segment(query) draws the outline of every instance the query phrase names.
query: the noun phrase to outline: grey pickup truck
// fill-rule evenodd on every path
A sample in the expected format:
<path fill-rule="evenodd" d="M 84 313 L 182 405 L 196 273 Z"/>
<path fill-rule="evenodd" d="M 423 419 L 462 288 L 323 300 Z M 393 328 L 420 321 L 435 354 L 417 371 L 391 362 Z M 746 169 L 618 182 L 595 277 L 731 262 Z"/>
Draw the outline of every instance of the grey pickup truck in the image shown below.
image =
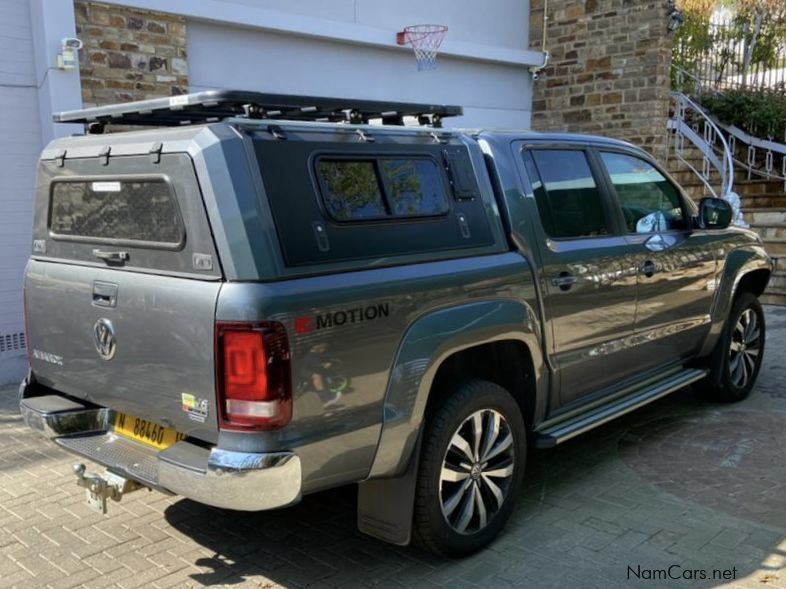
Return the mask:
<path fill-rule="evenodd" d="M 695 205 L 650 156 L 632 145 L 602 137 L 442 128 L 443 119 L 461 114 L 459 107 L 216 91 L 61 113 L 57 120 L 85 124 L 86 134 L 53 140 L 40 157 L 31 254 L 24 282 L 30 371 L 20 388 L 19 406 L 26 423 L 61 447 L 107 469 L 94 474 L 78 463 L 73 469 L 90 505 L 105 513 L 108 501 L 145 487 L 227 509 L 266 510 L 295 504 L 304 495 L 340 485 L 358 484 L 358 527 L 371 536 L 402 545 L 413 541 L 449 557 L 471 553 L 489 543 L 509 519 L 524 479 L 527 448 L 553 446 L 692 383 L 717 400 L 740 401 L 751 391 L 761 365 L 765 339 L 764 315 L 757 298 L 766 287 L 773 266 L 755 233 L 731 226 L 728 203 L 710 197 Z"/>

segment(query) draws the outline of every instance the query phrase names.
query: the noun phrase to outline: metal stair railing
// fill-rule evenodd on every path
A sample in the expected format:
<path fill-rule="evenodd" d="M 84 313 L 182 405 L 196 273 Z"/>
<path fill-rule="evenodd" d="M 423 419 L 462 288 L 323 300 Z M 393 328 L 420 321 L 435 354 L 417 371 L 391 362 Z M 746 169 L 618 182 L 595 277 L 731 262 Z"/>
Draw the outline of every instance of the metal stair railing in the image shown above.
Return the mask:
<path fill-rule="evenodd" d="M 786 191 L 786 121 L 782 121 L 784 142 L 780 143 L 774 140 L 776 129 L 774 120 L 772 128 L 768 129 L 767 140 L 742 130 L 734 125 L 723 123 L 710 113 L 706 113 L 714 125 L 722 131 L 729 147 L 733 163 L 747 170 L 747 179 L 751 180 L 755 176 L 761 178 L 783 181 L 784 191 Z M 697 76 L 681 68 L 674 67 L 677 87 L 689 91 L 696 95 L 706 92 L 717 93 L 718 89 L 707 86 L 705 82 Z M 744 149 L 745 161 L 736 158 L 738 145 Z M 776 164 L 776 157 L 780 157 L 781 162 L 780 168 Z"/>
<path fill-rule="evenodd" d="M 755 176 L 766 179 L 778 180 L 783 182 L 783 188 L 786 193 L 786 124 L 784 131 L 784 143 L 773 142 L 773 137 L 762 139 L 744 131 L 733 125 L 728 125 L 716 120 L 716 124 L 727 134 L 729 144 L 733 154 L 736 154 L 737 145 L 740 144 L 746 148 L 746 161 L 733 160 L 747 170 L 747 177 L 749 181 Z M 776 154 L 781 158 L 781 165 L 779 171 L 775 163 Z"/>
<path fill-rule="evenodd" d="M 674 116 L 669 122 L 669 127 L 673 132 L 673 152 L 676 158 L 688 167 L 701 181 L 712 196 L 729 200 L 733 207 L 736 199 L 736 214 L 739 210 L 739 197 L 733 192 L 734 174 L 732 152 L 721 130 L 701 106 L 686 95 L 680 92 L 672 91 L 671 96 L 674 106 Z M 702 153 L 702 169 L 698 170 L 685 156 L 685 140 Z M 714 169 L 720 179 L 720 185 L 717 189 L 711 180 L 711 174 Z"/>

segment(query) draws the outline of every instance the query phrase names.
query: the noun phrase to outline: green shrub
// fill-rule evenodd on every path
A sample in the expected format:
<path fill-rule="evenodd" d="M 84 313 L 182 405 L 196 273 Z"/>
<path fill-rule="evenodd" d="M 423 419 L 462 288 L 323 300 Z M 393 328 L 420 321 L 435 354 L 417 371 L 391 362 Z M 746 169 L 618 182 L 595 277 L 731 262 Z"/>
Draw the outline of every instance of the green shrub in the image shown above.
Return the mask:
<path fill-rule="evenodd" d="M 775 141 L 783 142 L 786 129 L 786 96 L 783 92 L 776 90 L 765 91 L 729 90 L 722 93 L 706 93 L 700 96 L 699 101 L 710 113 L 726 124 L 732 124 L 753 135 L 763 138 L 772 137 Z"/>

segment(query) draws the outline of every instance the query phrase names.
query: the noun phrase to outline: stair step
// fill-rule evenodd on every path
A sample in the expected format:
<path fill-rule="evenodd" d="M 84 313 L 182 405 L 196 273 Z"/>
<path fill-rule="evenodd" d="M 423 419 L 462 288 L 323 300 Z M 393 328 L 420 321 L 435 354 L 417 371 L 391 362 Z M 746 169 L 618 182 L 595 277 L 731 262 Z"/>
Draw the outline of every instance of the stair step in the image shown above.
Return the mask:
<path fill-rule="evenodd" d="M 742 209 L 743 214 L 748 222 L 752 224 L 775 225 L 786 224 L 786 208 L 766 208 L 762 207 L 753 209 L 747 208 Z"/>
<path fill-rule="evenodd" d="M 555 420 L 549 420 L 540 427 L 536 433 L 535 446 L 540 447 L 551 447 L 563 442 L 627 413 L 639 408 L 705 377 L 708 371 L 701 369 L 682 369 L 659 380 L 650 383 L 645 386 L 633 387 L 622 393 L 611 401 L 595 406 L 581 413 Z"/>
<path fill-rule="evenodd" d="M 743 204 L 743 208 L 748 209 L 773 208 L 782 208 L 786 209 L 786 193 L 781 194 L 771 193 L 764 193 L 766 194 L 740 195 Z"/>
<path fill-rule="evenodd" d="M 764 240 L 764 247 L 767 252 L 771 257 L 776 258 L 786 258 L 786 240 L 782 241 L 772 240 Z"/>
<path fill-rule="evenodd" d="M 763 223 L 749 222 L 752 229 L 761 236 L 763 240 L 767 243 L 778 241 L 786 241 L 786 224 Z"/>
<path fill-rule="evenodd" d="M 759 297 L 760 302 L 763 304 L 769 305 L 786 306 L 786 293 L 772 293 L 767 291 Z"/>
<path fill-rule="evenodd" d="M 742 196 L 760 195 L 767 194 L 776 193 L 783 189 L 783 183 L 776 180 L 745 180 L 735 179 L 733 190 Z"/>
<path fill-rule="evenodd" d="M 740 168 L 738 165 L 735 169 L 735 183 L 748 184 L 769 184 L 775 186 L 777 191 L 777 187 L 783 187 L 784 181 L 778 178 L 758 176 L 754 175 L 750 178 L 747 177 L 747 170 Z"/>
<path fill-rule="evenodd" d="M 775 271 L 771 276 L 766 291 L 769 294 L 782 294 L 786 295 L 786 273 L 783 273 L 783 271 Z"/>

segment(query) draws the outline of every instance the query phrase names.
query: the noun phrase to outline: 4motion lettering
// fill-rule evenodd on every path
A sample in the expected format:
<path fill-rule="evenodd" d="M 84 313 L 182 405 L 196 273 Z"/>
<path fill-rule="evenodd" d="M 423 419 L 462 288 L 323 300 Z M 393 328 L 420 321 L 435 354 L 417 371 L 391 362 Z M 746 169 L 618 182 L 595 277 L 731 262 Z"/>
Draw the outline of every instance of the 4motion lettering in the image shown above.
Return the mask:
<path fill-rule="evenodd" d="M 348 324 L 352 324 L 371 321 L 388 317 L 390 312 L 388 303 L 374 305 L 330 312 L 312 316 L 299 317 L 295 319 L 294 328 L 296 333 L 301 334 L 309 333 L 323 329 L 343 326 Z"/>

